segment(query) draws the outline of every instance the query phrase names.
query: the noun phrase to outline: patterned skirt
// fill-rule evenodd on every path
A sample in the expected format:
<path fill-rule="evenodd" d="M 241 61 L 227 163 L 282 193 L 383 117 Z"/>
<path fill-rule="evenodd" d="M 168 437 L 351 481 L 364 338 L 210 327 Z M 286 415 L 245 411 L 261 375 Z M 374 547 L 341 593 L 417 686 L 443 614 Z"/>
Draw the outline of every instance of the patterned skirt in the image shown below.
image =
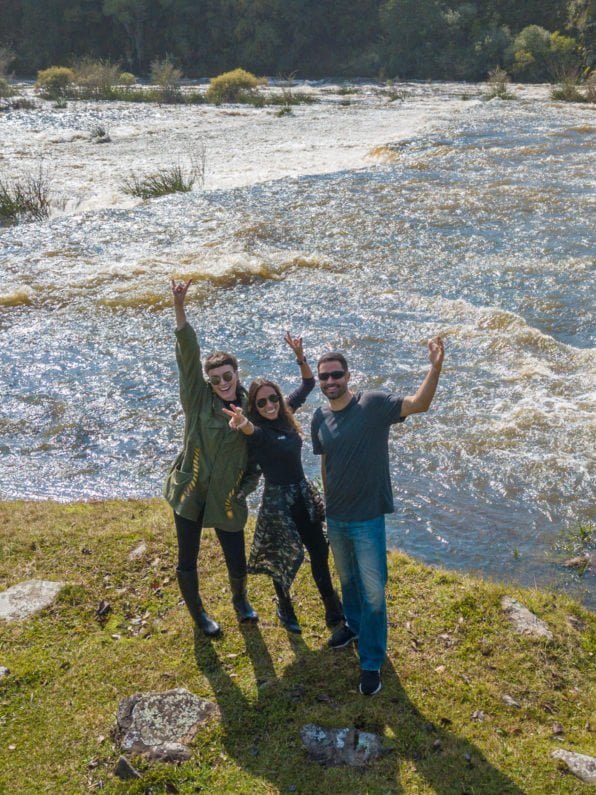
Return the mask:
<path fill-rule="evenodd" d="M 297 483 L 282 486 L 265 483 L 262 502 L 258 513 L 253 541 L 248 564 L 248 573 L 253 574 L 268 574 L 288 592 L 304 558 L 303 544 L 293 516 L 294 505 L 302 502 L 306 509 L 311 522 L 322 522 L 325 518 L 323 499 L 311 481 L 305 479 Z"/>

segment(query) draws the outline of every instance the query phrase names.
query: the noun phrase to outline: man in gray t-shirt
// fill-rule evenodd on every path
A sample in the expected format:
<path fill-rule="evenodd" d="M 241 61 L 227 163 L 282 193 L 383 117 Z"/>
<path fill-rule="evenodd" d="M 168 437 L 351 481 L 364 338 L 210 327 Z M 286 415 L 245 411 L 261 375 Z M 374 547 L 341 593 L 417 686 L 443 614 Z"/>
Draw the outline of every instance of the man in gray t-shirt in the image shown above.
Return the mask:
<path fill-rule="evenodd" d="M 427 411 L 435 394 L 444 356 L 444 346 L 439 337 L 428 342 L 430 369 L 416 393 L 402 399 L 392 394 L 376 391 L 353 393 L 349 388 L 350 375 L 345 357 L 335 351 L 319 358 L 317 369 L 321 388 L 329 404 L 316 410 L 312 420 L 311 430 L 314 453 L 322 456 L 322 474 L 326 497 L 328 535 L 341 583 L 346 623 L 329 639 L 329 645 L 336 650 L 357 640 L 361 667 L 359 690 L 363 695 L 373 695 L 381 689 L 380 668 L 387 652 L 387 621 L 385 591 L 387 577 L 385 523 L 384 515 L 394 511 L 389 468 L 388 438 L 391 425 L 402 422 L 408 415 Z"/>

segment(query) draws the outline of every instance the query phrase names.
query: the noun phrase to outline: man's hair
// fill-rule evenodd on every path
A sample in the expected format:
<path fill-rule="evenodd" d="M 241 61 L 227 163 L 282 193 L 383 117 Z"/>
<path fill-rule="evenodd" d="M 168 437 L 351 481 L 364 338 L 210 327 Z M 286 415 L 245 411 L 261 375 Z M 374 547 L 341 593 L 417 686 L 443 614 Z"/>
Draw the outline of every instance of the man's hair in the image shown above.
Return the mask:
<path fill-rule="evenodd" d="M 317 371 L 321 364 L 326 362 L 337 361 L 340 363 L 345 371 L 348 371 L 348 366 L 347 361 L 343 354 L 333 351 L 323 355 L 318 359 L 317 366 Z"/>
<path fill-rule="evenodd" d="M 236 373 L 238 370 L 238 362 L 235 356 L 227 352 L 221 351 L 216 351 L 207 358 L 204 365 L 205 371 L 208 374 L 210 370 L 226 365 L 230 365 Z"/>

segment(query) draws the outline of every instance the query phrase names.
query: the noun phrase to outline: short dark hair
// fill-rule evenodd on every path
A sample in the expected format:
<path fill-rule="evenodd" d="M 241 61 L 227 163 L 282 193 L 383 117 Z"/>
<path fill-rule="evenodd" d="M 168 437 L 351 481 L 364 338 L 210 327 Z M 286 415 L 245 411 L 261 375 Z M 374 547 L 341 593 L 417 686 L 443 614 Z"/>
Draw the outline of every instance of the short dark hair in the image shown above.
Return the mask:
<path fill-rule="evenodd" d="M 345 371 L 348 371 L 348 366 L 347 361 L 344 355 L 335 351 L 334 351 L 324 354 L 318 359 L 317 366 L 317 371 L 322 363 L 327 362 L 336 361 L 340 363 Z"/>
<path fill-rule="evenodd" d="M 209 356 L 205 361 L 204 369 L 206 373 L 213 369 L 220 367 L 227 364 L 233 368 L 234 372 L 238 372 L 238 361 L 234 355 L 223 351 L 216 351 Z"/>

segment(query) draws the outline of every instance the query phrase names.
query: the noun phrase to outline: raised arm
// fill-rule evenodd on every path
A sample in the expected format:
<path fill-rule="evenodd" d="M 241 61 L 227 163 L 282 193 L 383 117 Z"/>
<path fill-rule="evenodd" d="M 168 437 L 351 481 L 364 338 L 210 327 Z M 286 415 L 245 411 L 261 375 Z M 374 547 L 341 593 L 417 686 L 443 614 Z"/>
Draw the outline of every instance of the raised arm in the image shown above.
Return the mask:
<path fill-rule="evenodd" d="M 293 337 L 288 330 L 284 337 L 284 341 L 287 343 L 294 353 L 296 357 L 296 363 L 299 365 L 302 378 L 308 380 L 314 378 L 313 373 L 306 359 L 303 349 L 303 337 Z"/>
<path fill-rule="evenodd" d="M 411 414 L 426 412 L 430 406 L 436 391 L 441 371 L 444 355 L 444 344 L 440 337 L 436 337 L 428 342 L 430 368 L 421 385 L 413 396 L 408 396 L 403 399 L 401 411 L 401 417 L 405 417 Z"/>
<path fill-rule="evenodd" d="M 284 340 L 292 350 L 296 358 L 296 362 L 300 368 L 302 382 L 299 387 L 287 396 L 286 400 L 288 407 L 292 413 L 296 412 L 299 407 L 303 405 L 311 391 L 314 389 L 315 383 L 314 377 L 303 350 L 303 341 L 302 337 L 293 337 L 289 331 L 284 335 Z"/>
<path fill-rule="evenodd" d="M 187 323 L 184 305 L 186 294 L 193 279 L 189 279 L 185 284 L 177 284 L 173 278 L 171 282 L 174 304 L 176 320 L 176 330 L 181 330 Z"/>

